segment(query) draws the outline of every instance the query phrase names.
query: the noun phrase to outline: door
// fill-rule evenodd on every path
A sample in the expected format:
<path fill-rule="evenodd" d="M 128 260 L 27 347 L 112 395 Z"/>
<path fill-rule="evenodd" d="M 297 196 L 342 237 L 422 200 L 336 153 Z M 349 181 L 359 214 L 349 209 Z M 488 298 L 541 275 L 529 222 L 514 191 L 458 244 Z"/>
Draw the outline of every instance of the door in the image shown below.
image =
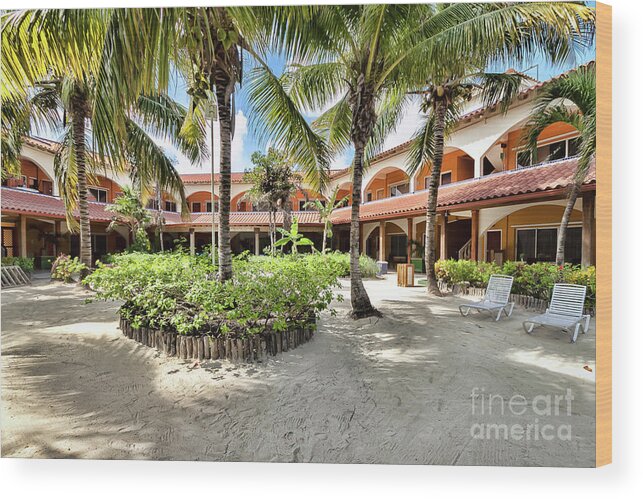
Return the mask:
<path fill-rule="evenodd" d="M 498 230 L 487 231 L 486 238 L 486 248 L 487 262 L 494 262 L 501 264 L 502 262 L 502 243 L 501 238 L 502 232 Z"/>

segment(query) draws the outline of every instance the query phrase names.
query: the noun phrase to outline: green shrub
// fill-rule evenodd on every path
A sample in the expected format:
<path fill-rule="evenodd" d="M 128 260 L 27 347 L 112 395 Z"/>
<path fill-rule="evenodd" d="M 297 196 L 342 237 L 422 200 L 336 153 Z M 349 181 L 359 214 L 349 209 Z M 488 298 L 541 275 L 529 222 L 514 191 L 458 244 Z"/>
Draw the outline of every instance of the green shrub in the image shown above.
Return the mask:
<path fill-rule="evenodd" d="M 51 278 L 57 280 L 61 280 L 67 283 L 70 283 L 74 281 L 73 276 L 75 273 L 79 273 L 87 268 L 84 264 L 79 261 L 78 257 L 71 258 L 69 255 L 64 254 L 60 254 L 53 263 L 51 269 Z"/>
<path fill-rule="evenodd" d="M 308 255 L 309 259 L 314 257 L 329 260 L 340 269 L 340 277 L 348 277 L 350 274 L 350 254 L 337 251 L 323 254 Z M 367 278 L 373 278 L 378 274 L 379 268 L 376 261 L 366 255 L 362 254 L 359 261 L 362 277 Z"/>
<path fill-rule="evenodd" d="M 144 228 L 139 228 L 134 235 L 134 240 L 132 244 L 128 247 L 127 251 L 132 252 L 142 252 L 149 253 L 151 250 L 151 244 L 147 233 Z"/>
<path fill-rule="evenodd" d="M 253 257 L 233 260 L 234 279 L 223 283 L 213 278 L 215 270 L 206 258 L 189 256 L 183 252 L 158 254 L 127 254 L 116 256 L 113 267 L 101 266 L 83 281 L 97 292 L 96 299 L 125 301 L 120 313 L 137 327 L 146 326 L 175 331 L 181 334 L 232 334 L 238 336 L 259 333 L 266 330 L 283 330 L 293 325 L 308 323 L 337 298 L 332 289 L 338 285 L 338 269 L 332 262 L 309 258 L 309 256 Z"/>
<path fill-rule="evenodd" d="M 34 269 L 34 257 L 23 257 L 9 256 L 7 257 L 3 257 L 1 260 L 2 265 L 10 266 L 15 265 L 19 267 L 27 273 L 32 273 Z"/>
<path fill-rule="evenodd" d="M 595 307 L 596 291 L 596 276 L 595 267 L 582 268 L 568 264 L 560 266 L 550 263 L 541 262 L 530 264 L 519 261 L 507 261 L 501 267 L 494 263 L 478 262 L 467 260 L 439 260 L 435 265 L 437 278 L 449 286 L 466 282 L 475 287 L 485 287 L 491 275 L 495 273 L 509 275 L 514 277 L 512 292 L 549 301 L 554 283 L 562 283 L 579 284 L 587 286 L 586 306 L 591 308 Z"/>

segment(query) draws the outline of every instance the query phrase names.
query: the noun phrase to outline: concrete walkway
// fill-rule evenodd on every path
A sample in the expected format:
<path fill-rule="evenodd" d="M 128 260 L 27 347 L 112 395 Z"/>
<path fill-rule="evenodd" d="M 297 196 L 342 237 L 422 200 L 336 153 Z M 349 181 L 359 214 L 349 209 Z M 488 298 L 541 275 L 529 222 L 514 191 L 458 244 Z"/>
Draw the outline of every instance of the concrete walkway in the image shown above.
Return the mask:
<path fill-rule="evenodd" d="M 545 466 L 590 466 L 594 464 L 595 326 L 574 345 L 561 332 L 540 329 L 532 337 L 521 331 L 521 320 L 529 314 L 518 308 L 512 318 L 496 323 L 481 314 L 460 318 L 455 297 L 428 298 L 422 288 L 396 288 L 393 274 L 385 280 L 366 281 L 366 287 L 376 306 L 386 315 L 382 320 L 347 320 L 349 300 L 336 304 L 337 317 L 325 313 L 315 340 L 264 365 L 238 366 L 225 362 L 209 362 L 191 369 L 191 363 L 167 358 L 122 336 L 117 328 L 116 303 L 83 303 L 88 292 L 74 286 L 37 281 L 33 286 L 2 291 L 2 455 L 20 457 L 74 457 L 78 458 L 489 465 Z M 342 292 L 348 297 L 347 281 Z"/>

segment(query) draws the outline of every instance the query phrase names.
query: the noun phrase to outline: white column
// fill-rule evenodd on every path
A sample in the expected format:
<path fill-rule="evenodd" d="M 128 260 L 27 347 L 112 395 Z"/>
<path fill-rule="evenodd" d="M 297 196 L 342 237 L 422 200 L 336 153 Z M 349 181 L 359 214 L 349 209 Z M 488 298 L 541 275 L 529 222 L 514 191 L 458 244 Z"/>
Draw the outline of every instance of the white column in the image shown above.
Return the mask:
<path fill-rule="evenodd" d="M 255 255 L 259 256 L 260 254 L 260 229 L 255 227 L 254 232 L 254 243 Z"/>
<path fill-rule="evenodd" d="M 191 256 L 195 256 L 195 232 L 193 228 L 189 229 L 189 234 L 190 252 Z"/>
<path fill-rule="evenodd" d="M 410 176 L 409 183 L 410 183 L 409 187 L 409 191 L 410 193 L 414 193 L 415 192 L 415 188 L 417 172 Z"/>
<path fill-rule="evenodd" d="M 475 158 L 474 161 L 474 178 L 478 178 L 482 176 L 482 158 Z"/>

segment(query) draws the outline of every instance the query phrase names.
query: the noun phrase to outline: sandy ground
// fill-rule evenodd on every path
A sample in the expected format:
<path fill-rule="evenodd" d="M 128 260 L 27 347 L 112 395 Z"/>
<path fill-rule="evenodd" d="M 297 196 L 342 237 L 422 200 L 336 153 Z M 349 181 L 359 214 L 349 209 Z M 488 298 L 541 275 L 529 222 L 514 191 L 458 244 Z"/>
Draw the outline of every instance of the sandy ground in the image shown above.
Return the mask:
<path fill-rule="evenodd" d="M 518 308 L 510 319 L 496 323 L 481 314 L 462 318 L 457 311 L 458 297 L 427 298 L 422 288 L 397 288 L 391 274 L 386 281 L 367 281 L 366 288 L 385 318 L 355 322 L 346 318 L 349 302 L 336 303 L 337 317 L 325 313 L 318 334 L 311 342 L 262 365 L 243 366 L 217 361 L 190 370 L 190 363 L 165 357 L 122 336 L 117 327 L 117 303 L 83 303 L 88 292 L 74 286 L 46 283 L 2 292 L 2 456 L 17 457 L 430 464 L 546 466 L 590 466 L 594 464 L 595 339 L 594 320 L 590 332 L 571 345 L 560 331 L 540 329 L 531 337 L 521 330 L 521 320 L 530 314 Z M 560 398 L 569 389 L 574 398 L 570 406 Z"/>

